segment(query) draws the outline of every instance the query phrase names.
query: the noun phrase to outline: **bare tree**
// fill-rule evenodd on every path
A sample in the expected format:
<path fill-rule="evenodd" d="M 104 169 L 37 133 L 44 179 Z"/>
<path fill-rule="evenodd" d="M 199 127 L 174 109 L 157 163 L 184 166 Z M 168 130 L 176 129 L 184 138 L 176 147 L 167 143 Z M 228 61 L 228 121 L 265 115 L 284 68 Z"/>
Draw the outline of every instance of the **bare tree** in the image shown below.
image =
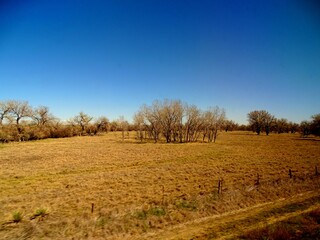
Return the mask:
<path fill-rule="evenodd" d="M 90 122 L 90 121 L 94 118 L 82 112 L 80 112 L 79 115 L 75 116 L 72 121 L 72 123 L 74 123 L 80 127 L 81 131 L 80 130 L 80 135 L 84 134 Z"/>
<path fill-rule="evenodd" d="M 32 109 L 30 105 L 29 105 L 27 101 L 9 101 L 8 104 L 10 109 L 10 113 L 13 117 L 15 119 L 16 125 L 18 132 L 19 136 L 21 134 L 23 129 L 22 128 L 20 125 L 20 123 L 21 119 L 31 117 L 32 115 Z"/>
<path fill-rule="evenodd" d="M 139 111 L 140 112 L 135 113 L 133 120 L 135 129 L 137 133 L 137 138 L 140 139 L 141 143 L 143 140 L 143 135 L 144 127 L 145 125 L 143 112 Z"/>
<path fill-rule="evenodd" d="M 182 142 L 183 136 L 183 130 L 182 132 L 183 127 L 182 120 L 184 111 L 181 102 L 177 100 L 171 100 L 171 101 L 166 99 L 163 103 L 159 102 L 157 106 L 158 108 L 159 116 L 159 120 L 161 124 L 163 136 L 166 138 L 166 142 L 170 142 L 172 141 L 176 142 L 178 138 L 180 142 Z"/>
<path fill-rule="evenodd" d="M 185 115 L 185 108 L 182 104 L 180 100 L 175 100 L 174 102 L 173 100 L 172 106 L 174 114 L 174 127 L 173 131 L 174 137 L 174 141 L 176 141 L 175 135 L 176 136 L 178 136 L 180 144 L 181 143 L 183 142 L 184 130 L 184 128 L 183 119 Z"/>
<path fill-rule="evenodd" d="M 278 134 L 283 133 L 288 133 L 289 131 L 289 123 L 287 119 L 282 118 L 280 119 L 274 119 L 275 129 Z"/>
<path fill-rule="evenodd" d="M 32 114 L 32 118 L 36 123 L 39 127 L 41 127 L 47 124 L 51 121 L 54 120 L 54 116 L 53 115 L 49 113 L 49 108 L 45 106 L 41 106 L 35 109 L 34 110 Z"/>
<path fill-rule="evenodd" d="M 318 114 L 316 114 L 312 116 L 311 126 L 310 127 L 311 133 L 317 136 L 320 136 L 320 113 Z"/>
<path fill-rule="evenodd" d="M 214 122 L 213 123 L 214 127 L 213 140 L 215 144 L 218 135 L 218 131 L 220 131 L 226 119 L 226 117 L 225 110 L 217 106 L 212 109 L 213 110 L 214 120 L 213 118 Z"/>
<path fill-rule="evenodd" d="M 122 138 L 123 142 L 125 138 L 125 134 L 126 130 L 128 133 L 128 129 L 129 125 L 128 121 L 125 120 L 124 116 L 120 116 L 117 120 L 118 125 L 121 130 L 122 134 Z"/>
<path fill-rule="evenodd" d="M 148 131 L 149 137 L 153 138 L 153 139 L 156 143 L 159 139 L 159 136 L 161 132 L 161 118 L 159 102 L 155 101 L 152 105 L 153 106 L 147 107 L 149 106 L 144 105 L 141 110 L 142 111 L 145 118 L 146 124 Z"/>
<path fill-rule="evenodd" d="M 194 105 L 188 106 L 188 104 L 185 108 L 185 119 L 186 117 L 185 126 L 185 142 L 190 142 L 197 141 L 198 138 L 200 134 L 201 127 L 203 126 L 203 122 L 201 117 L 202 113 L 200 109 L 196 106 Z"/>
<path fill-rule="evenodd" d="M 0 102 L 0 125 L 2 125 L 4 118 L 9 114 L 10 110 L 10 104 L 9 106 L 8 102 Z"/>
<path fill-rule="evenodd" d="M 219 130 L 221 130 L 225 120 L 225 110 L 220 108 L 216 106 L 217 107 L 210 107 L 203 115 L 204 126 L 203 129 L 203 142 L 207 136 L 209 142 L 214 142 L 215 144 L 218 134 Z"/>
<path fill-rule="evenodd" d="M 310 135 L 311 133 L 311 123 L 307 121 L 302 121 L 300 124 L 300 130 L 302 137 L 306 137 Z"/>
<path fill-rule="evenodd" d="M 94 123 L 94 132 L 93 132 L 95 136 L 98 132 L 107 132 L 109 128 L 109 119 L 106 117 L 102 116 L 98 118 Z"/>
<path fill-rule="evenodd" d="M 261 111 L 261 113 L 263 121 L 263 127 L 266 134 L 266 136 L 267 134 L 268 136 L 271 131 L 272 127 L 274 123 L 275 117 L 266 111 L 262 110 L 264 111 Z"/>
<path fill-rule="evenodd" d="M 288 128 L 291 134 L 292 132 L 292 134 L 298 132 L 299 130 L 299 124 L 295 123 L 290 121 L 288 124 Z"/>
<path fill-rule="evenodd" d="M 223 127 L 224 127 L 224 129 L 226 132 L 231 131 L 232 131 L 238 128 L 238 124 L 231 120 L 226 120 Z"/>
<path fill-rule="evenodd" d="M 249 113 L 248 112 L 248 117 L 249 125 L 251 126 L 252 130 L 256 132 L 259 136 L 261 132 L 263 127 L 263 121 L 262 117 L 260 113 L 261 112 L 256 110 Z"/>
<path fill-rule="evenodd" d="M 272 125 L 274 122 L 274 116 L 264 110 L 256 110 L 249 113 L 248 112 L 248 117 L 249 125 L 251 126 L 252 130 L 256 132 L 258 135 L 262 132 L 260 131 L 265 131 L 267 136 L 270 133 Z"/>

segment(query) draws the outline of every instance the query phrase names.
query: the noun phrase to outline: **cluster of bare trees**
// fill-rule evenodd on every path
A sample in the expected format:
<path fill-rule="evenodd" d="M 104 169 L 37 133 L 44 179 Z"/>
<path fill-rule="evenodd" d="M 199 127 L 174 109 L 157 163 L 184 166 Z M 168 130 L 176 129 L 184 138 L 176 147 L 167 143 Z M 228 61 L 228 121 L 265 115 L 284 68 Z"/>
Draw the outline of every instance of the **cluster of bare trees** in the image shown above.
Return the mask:
<path fill-rule="evenodd" d="M 283 118 L 279 119 L 274 116 L 268 112 L 264 110 L 256 110 L 248 113 L 248 119 L 249 125 L 248 127 L 259 135 L 261 132 L 265 132 L 268 136 L 270 132 L 281 133 L 293 133 L 300 132 L 302 136 L 307 136 L 311 134 L 318 136 L 320 136 L 320 114 L 312 115 L 312 121 L 303 121 L 299 124 L 291 122 Z"/>
<path fill-rule="evenodd" d="M 62 122 L 60 121 L 50 113 L 49 108 L 45 106 L 41 106 L 36 108 L 31 107 L 27 101 L 22 101 L 11 100 L 7 101 L 0 101 L 0 142 L 34 140 L 48 138 L 52 138 L 69 137 L 77 135 L 84 135 L 89 134 L 94 135 L 100 132 L 107 131 L 109 127 L 109 120 L 105 117 L 101 117 L 95 120 L 88 115 L 81 112 L 78 115 L 66 122 Z"/>
<path fill-rule="evenodd" d="M 166 142 L 194 142 L 200 140 L 210 142 L 215 142 L 219 132 L 222 128 L 225 122 L 226 118 L 224 109 L 217 107 L 212 107 L 205 111 L 203 111 L 194 105 L 182 104 L 182 102 L 178 100 L 165 100 L 163 101 L 154 101 L 151 106 L 143 105 L 134 117 L 134 124 L 138 137 L 141 141 L 144 139 L 153 139 L 155 143 L 160 140 L 162 136 Z"/>

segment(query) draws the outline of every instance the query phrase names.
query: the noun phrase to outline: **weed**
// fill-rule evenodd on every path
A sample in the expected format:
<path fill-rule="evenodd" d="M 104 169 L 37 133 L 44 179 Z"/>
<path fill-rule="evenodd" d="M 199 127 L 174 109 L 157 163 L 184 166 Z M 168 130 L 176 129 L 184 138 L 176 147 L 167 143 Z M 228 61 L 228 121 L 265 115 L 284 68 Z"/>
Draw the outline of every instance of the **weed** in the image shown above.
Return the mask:
<path fill-rule="evenodd" d="M 194 201 L 190 202 L 189 202 L 185 200 L 181 200 L 181 201 L 176 202 L 176 206 L 179 208 L 186 209 L 194 211 L 197 210 L 197 206 L 195 202 Z"/>
<path fill-rule="evenodd" d="M 144 220 L 147 218 L 147 212 L 143 210 L 138 210 L 134 212 L 133 215 L 133 216 L 137 218 L 137 219 Z"/>
<path fill-rule="evenodd" d="M 152 208 L 148 210 L 148 214 L 156 216 L 162 216 L 166 215 L 166 212 L 164 208 L 160 207 L 156 207 Z"/>
<path fill-rule="evenodd" d="M 35 211 L 34 216 L 36 217 L 41 216 L 39 217 L 43 217 L 48 214 L 47 209 L 45 208 L 39 208 Z"/>
<path fill-rule="evenodd" d="M 17 211 L 12 214 L 13 221 L 14 223 L 18 223 L 21 222 L 23 217 L 21 212 L 19 211 Z"/>
<path fill-rule="evenodd" d="M 102 227 L 103 228 L 106 224 L 108 220 L 107 219 L 103 217 L 99 217 L 96 221 L 96 226 L 98 227 Z"/>
<path fill-rule="evenodd" d="M 153 207 L 147 210 L 138 210 L 133 213 L 133 216 L 137 218 L 138 219 L 143 220 L 147 219 L 148 215 L 158 216 L 158 217 L 166 215 L 166 212 L 164 208 L 160 207 Z"/>

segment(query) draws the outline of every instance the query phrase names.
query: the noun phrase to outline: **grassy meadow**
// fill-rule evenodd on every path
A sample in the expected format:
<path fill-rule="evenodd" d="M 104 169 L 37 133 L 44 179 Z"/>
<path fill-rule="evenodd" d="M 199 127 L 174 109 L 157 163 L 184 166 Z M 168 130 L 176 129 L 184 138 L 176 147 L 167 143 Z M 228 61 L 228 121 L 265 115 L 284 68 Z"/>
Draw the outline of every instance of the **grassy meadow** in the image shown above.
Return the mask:
<path fill-rule="evenodd" d="M 292 217 L 292 212 L 316 211 L 320 204 L 320 177 L 315 176 L 315 166 L 320 170 L 320 138 L 301 139 L 297 134 L 276 134 L 258 136 L 250 132 L 221 132 L 216 143 L 197 143 L 171 144 L 146 142 L 140 143 L 136 140 L 134 131 L 123 141 L 120 133 L 110 133 L 102 136 L 68 138 L 4 144 L 0 145 L 0 239 L 186 239 L 235 238 L 237 235 L 225 235 L 231 231 L 244 235 L 243 229 L 261 222 L 264 228 L 269 222 L 274 224 L 278 215 Z M 224 228 L 212 228 L 212 220 L 229 225 Z M 231 216 L 244 216 L 242 220 L 230 222 Z M 218 179 L 222 180 L 222 193 L 218 193 Z M 287 173 L 292 169 L 292 179 Z M 203 229 L 206 224 L 211 228 Z M 292 204 L 297 207 L 292 211 Z M 288 209 L 283 212 L 279 209 Z"/>

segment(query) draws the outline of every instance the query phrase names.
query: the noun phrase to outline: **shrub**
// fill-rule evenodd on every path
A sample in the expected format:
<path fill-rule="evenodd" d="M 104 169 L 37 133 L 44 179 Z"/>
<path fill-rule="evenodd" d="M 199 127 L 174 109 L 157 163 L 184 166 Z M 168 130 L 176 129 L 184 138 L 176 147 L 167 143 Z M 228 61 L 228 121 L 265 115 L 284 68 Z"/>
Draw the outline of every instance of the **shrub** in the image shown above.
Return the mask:
<path fill-rule="evenodd" d="M 23 217 L 21 212 L 19 211 L 17 211 L 12 214 L 13 222 L 16 223 L 21 222 Z"/>
<path fill-rule="evenodd" d="M 181 208 L 191 210 L 196 210 L 197 208 L 196 203 L 194 202 L 190 202 L 183 200 L 176 202 L 176 206 L 179 208 Z"/>
<path fill-rule="evenodd" d="M 35 212 L 34 216 L 36 217 L 41 216 L 39 217 L 43 217 L 48 214 L 47 209 L 45 208 L 38 208 Z"/>
<path fill-rule="evenodd" d="M 155 207 L 150 209 L 149 208 L 148 212 L 150 215 L 159 216 L 164 216 L 166 213 L 165 209 L 160 207 Z"/>
<path fill-rule="evenodd" d="M 144 220 L 147 218 L 147 212 L 142 210 L 141 211 L 139 210 L 133 213 L 135 214 L 133 214 L 137 219 Z"/>

